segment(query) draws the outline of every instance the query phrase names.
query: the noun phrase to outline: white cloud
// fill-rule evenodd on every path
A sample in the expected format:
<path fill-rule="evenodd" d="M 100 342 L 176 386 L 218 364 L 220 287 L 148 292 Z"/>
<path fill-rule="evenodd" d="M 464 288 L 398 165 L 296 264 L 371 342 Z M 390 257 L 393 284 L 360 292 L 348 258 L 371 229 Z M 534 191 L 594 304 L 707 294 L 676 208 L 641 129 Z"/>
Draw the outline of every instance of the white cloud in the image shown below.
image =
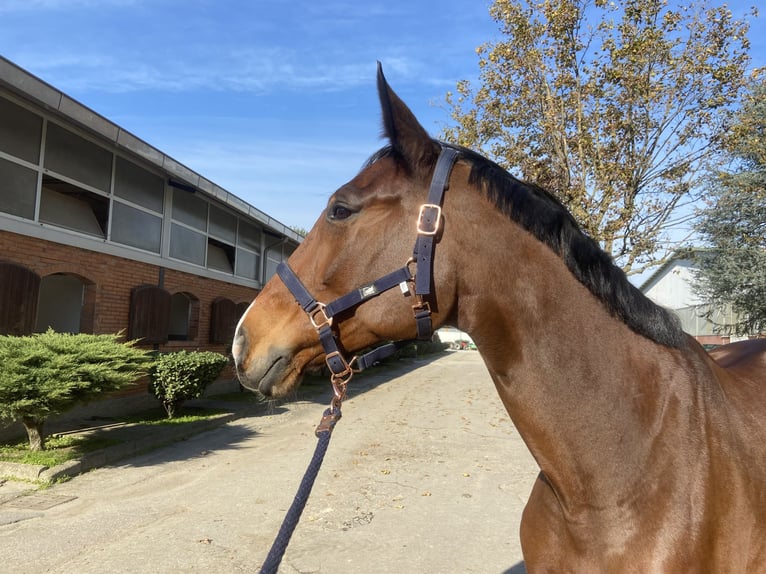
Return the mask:
<path fill-rule="evenodd" d="M 0 13 L 28 12 L 51 11 L 60 11 L 93 8 L 104 8 L 110 6 L 128 6 L 136 4 L 137 0 L 4 0 L 0 5 Z"/>
<path fill-rule="evenodd" d="M 204 60 L 196 60 L 192 57 L 131 60 L 128 56 L 99 54 L 89 52 L 53 54 L 46 49 L 38 53 L 26 50 L 15 56 L 14 60 L 64 91 L 80 92 L 97 91 L 112 93 L 125 93 L 148 90 L 172 92 L 195 90 L 267 93 L 279 91 L 309 89 L 321 91 L 336 91 L 369 84 L 374 70 L 374 58 L 365 58 L 355 61 L 317 63 L 283 49 L 254 47 L 217 53 Z M 393 70 L 401 76 L 409 76 L 414 66 L 403 57 L 386 61 L 388 71 Z"/>

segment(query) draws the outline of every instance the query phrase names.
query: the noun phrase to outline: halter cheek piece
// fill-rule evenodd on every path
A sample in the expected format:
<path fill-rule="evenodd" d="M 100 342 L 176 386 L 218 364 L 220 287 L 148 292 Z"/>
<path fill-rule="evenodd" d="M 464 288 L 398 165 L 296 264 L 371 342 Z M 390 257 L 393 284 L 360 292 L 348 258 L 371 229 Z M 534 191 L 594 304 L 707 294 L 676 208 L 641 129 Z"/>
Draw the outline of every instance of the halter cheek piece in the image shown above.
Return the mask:
<path fill-rule="evenodd" d="M 412 306 L 418 334 L 417 340 L 429 340 L 433 334 L 430 305 L 427 299 L 431 296 L 434 241 L 440 227 L 442 205 L 444 193 L 448 188 L 450 173 L 460 154 L 456 149 L 443 145 L 430 184 L 428 202 L 420 206 L 417 225 L 417 237 L 412 258 L 402 267 L 370 283 L 364 285 L 326 304 L 321 303 L 314 298 L 285 261 L 277 266 L 277 273 L 308 316 L 318 335 L 325 352 L 335 395 L 333 405 L 339 407 L 345 396 L 346 386 L 354 372 L 359 372 L 394 353 L 411 341 L 399 341 L 387 344 L 347 361 L 339 350 L 337 339 L 332 327 L 335 316 L 399 285 L 405 295 L 410 294 L 410 286 L 413 280 L 416 303 Z M 417 270 L 414 276 L 409 269 L 414 262 Z"/>

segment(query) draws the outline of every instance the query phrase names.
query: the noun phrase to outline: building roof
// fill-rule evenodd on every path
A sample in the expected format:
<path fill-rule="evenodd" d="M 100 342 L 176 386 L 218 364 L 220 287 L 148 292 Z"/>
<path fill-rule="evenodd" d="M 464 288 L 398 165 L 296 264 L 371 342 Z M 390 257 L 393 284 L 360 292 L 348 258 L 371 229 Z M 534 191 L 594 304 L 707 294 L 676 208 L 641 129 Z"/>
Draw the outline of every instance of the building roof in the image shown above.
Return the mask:
<path fill-rule="evenodd" d="M 699 248 L 692 248 L 688 249 L 684 249 L 676 252 L 650 275 L 639 287 L 640 291 L 644 293 L 674 266 L 680 261 L 689 261 L 693 262 L 695 253 L 703 250 Z"/>
<path fill-rule="evenodd" d="M 0 55 L 0 85 L 50 111 L 107 140 L 116 146 L 171 174 L 175 178 L 226 205 L 238 212 L 258 221 L 275 232 L 297 242 L 302 242 L 303 237 L 282 223 L 184 165 L 87 107 Z"/>

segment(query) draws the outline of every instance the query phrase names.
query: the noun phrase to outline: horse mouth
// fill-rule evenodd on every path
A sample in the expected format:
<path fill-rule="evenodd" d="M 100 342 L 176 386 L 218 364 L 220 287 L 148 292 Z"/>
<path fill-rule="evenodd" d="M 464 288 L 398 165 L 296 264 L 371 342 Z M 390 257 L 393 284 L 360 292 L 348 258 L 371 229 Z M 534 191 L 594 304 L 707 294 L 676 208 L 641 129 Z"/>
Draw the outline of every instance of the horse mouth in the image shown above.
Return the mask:
<path fill-rule="evenodd" d="M 267 367 L 260 369 L 256 368 L 238 372 L 239 379 L 242 385 L 247 388 L 258 392 L 268 397 L 278 396 L 286 393 L 284 382 L 291 378 L 292 373 L 290 367 L 290 363 L 286 357 L 282 355 L 278 355 L 269 362 L 266 362 Z"/>

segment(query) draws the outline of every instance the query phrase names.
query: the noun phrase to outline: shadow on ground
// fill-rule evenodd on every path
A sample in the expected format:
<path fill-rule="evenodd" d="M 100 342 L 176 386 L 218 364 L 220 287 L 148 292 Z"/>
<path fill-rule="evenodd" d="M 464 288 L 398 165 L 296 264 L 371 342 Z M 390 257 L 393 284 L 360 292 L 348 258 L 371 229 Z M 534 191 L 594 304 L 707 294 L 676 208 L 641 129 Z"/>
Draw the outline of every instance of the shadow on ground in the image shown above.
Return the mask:
<path fill-rule="evenodd" d="M 248 390 L 189 401 L 185 406 L 187 410 L 200 409 L 214 409 L 221 413 L 213 418 L 175 425 L 111 424 L 108 418 L 93 417 L 86 425 L 82 421 L 70 430 L 61 429 L 60 433 L 85 433 L 115 444 L 83 455 L 80 459 L 68 462 L 53 468 L 40 467 L 34 470 L 27 465 L 0 464 L 0 475 L 35 481 L 54 481 L 69 478 L 93 469 L 110 465 L 145 466 L 187 459 L 208 451 L 237 448 L 257 433 L 240 426 L 226 424 L 241 418 L 280 414 L 289 410 L 283 406 L 292 401 L 305 401 L 328 406 L 334 394 L 328 377 L 308 377 L 302 386 L 288 398 L 276 400 L 262 400 Z M 439 353 L 416 359 L 403 359 L 374 367 L 354 377 L 348 387 L 348 397 L 358 396 L 405 373 L 427 365 L 443 356 Z M 168 449 L 162 448 L 186 440 L 203 432 L 210 437 L 201 449 L 192 450 L 180 448 Z M 321 418 L 323 408 L 317 408 L 317 423 Z M 138 457 L 149 452 L 153 453 L 151 457 Z"/>

